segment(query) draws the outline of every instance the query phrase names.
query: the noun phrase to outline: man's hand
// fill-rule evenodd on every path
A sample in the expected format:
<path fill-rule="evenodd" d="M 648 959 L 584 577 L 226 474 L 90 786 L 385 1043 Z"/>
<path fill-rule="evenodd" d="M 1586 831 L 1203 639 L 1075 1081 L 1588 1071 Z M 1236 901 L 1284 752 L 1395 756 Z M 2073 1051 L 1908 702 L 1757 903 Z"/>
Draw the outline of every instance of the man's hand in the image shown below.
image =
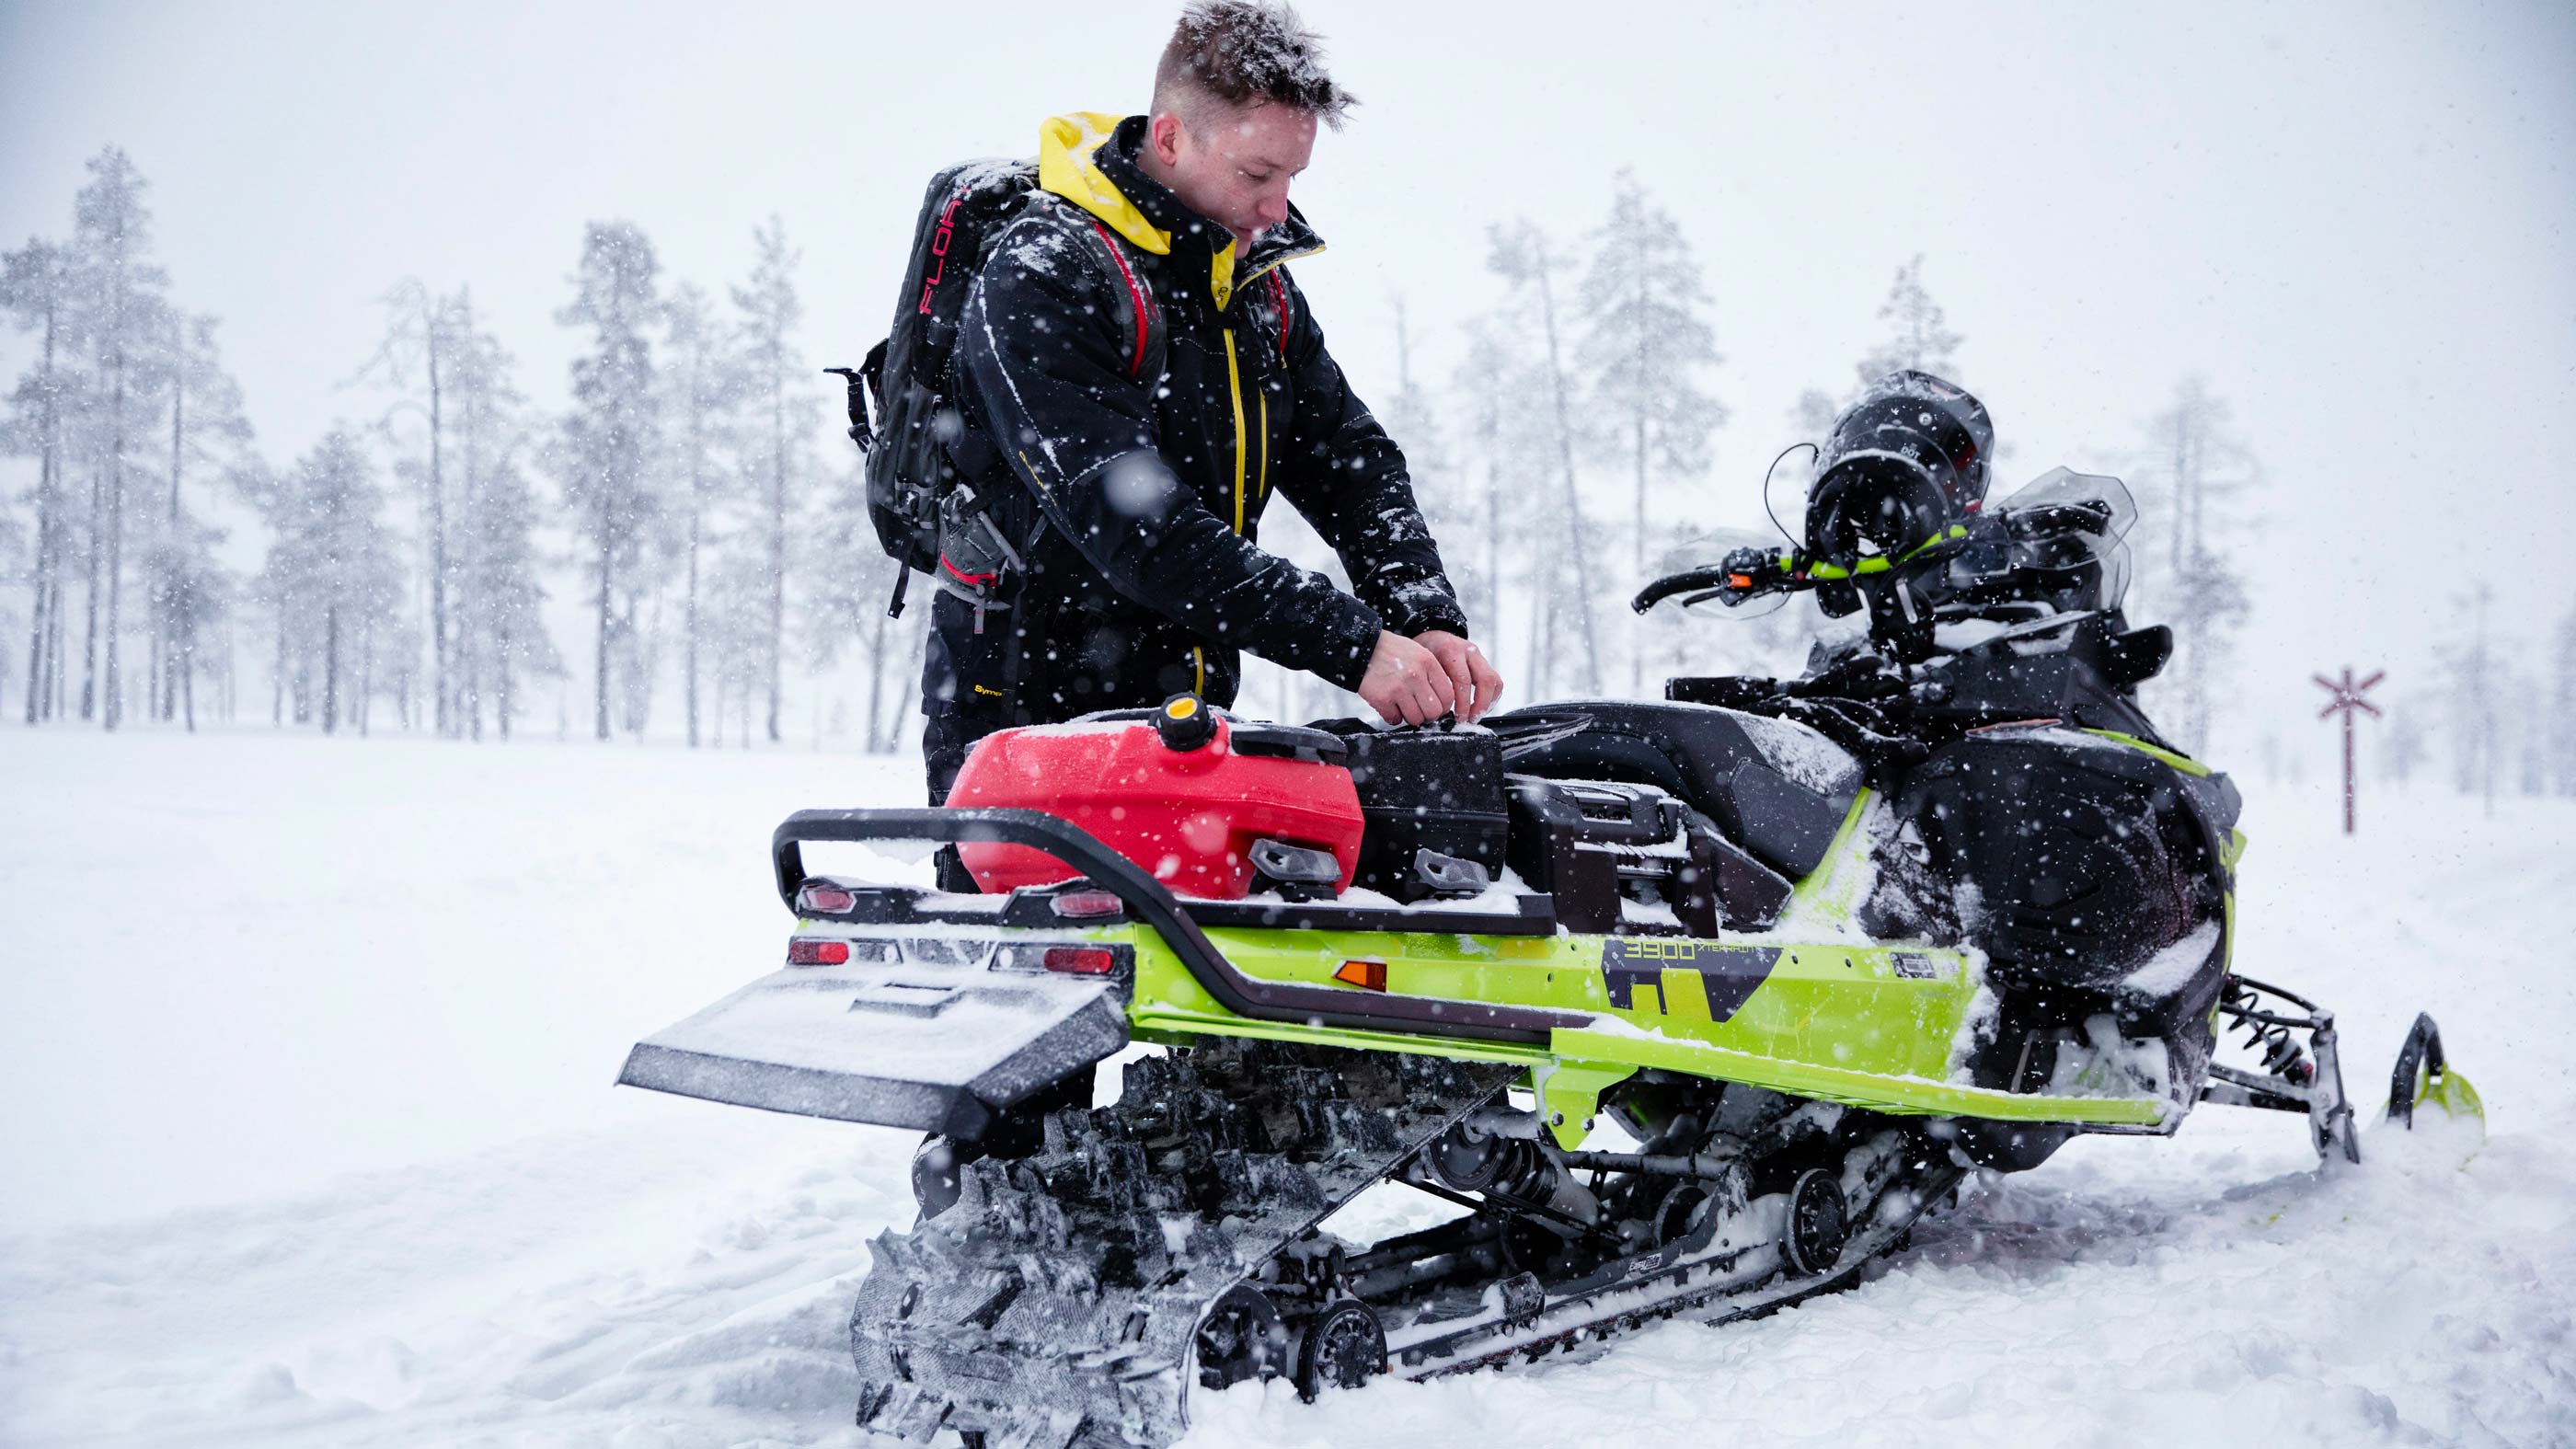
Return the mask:
<path fill-rule="evenodd" d="M 1450 682 L 1453 707 L 1460 722 L 1472 724 L 1489 711 L 1502 695 L 1504 684 L 1499 674 L 1472 641 L 1445 631 L 1433 630 L 1417 635 L 1415 641 L 1433 655 Z"/>
<path fill-rule="evenodd" d="M 1433 721 L 1455 709 L 1456 691 L 1444 666 L 1431 650 L 1416 641 L 1382 630 L 1357 691 L 1363 700 L 1390 723 L 1421 724 Z"/>
<path fill-rule="evenodd" d="M 1503 693 L 1503 680 L 1471 641 L 1444 631 L 1427 631 L 1414 641 L 1383 631 L 1357 691 L 1388 722 L 1423 724 L 1453 713 L 1461 723 L 1473 723 L 1490 709 Z"/>

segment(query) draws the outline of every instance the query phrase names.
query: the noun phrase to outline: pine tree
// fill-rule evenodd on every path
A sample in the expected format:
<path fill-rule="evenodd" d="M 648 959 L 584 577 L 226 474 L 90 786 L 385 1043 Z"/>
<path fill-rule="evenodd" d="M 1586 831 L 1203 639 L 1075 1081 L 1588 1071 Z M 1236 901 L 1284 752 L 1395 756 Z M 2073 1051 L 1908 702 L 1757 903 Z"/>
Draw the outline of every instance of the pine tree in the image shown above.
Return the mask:
<path fill-rule="evenodd" d="M 2173 627 L 2176 639 L 2176 663 L 2153 688 L 2172 699 L 2186 750 L 2205 752 L 2222 691 L 2216 686 L 2251 607 L 2244 575 L 2231 544 L 2245 532 L 2244 500 L 2261 476 L 2250 451 L 2233 436 L 2228 406 L 2195 377 L 2178 385 L 2172 406 L 2148 424 L 2149 463 L 2140 474 L 2163 506 L 2164 547 L 2144 549 L 2149 600 L 2156 614 Z"/>
<path fill-rule="evenodd" d="M 224 535 L 192 518 L 182 497 L 185 480 L 207 467 L 220 468 L 251 440 L 239 386 L 224 369 L 216 340 L 217 318 L 173 313 L 166 361 L 171 423 L 167 505 L 162 534 L 153 553 L 154 654 L 157 716 L 166 722 L 184 711 L 189 730 L 195 727 L 194 697 L 198 641 L 216 625 L 230 582 L 213 550 Z"/>
<path fill-rule="evenodd" d="M 556 314 L 559 324 L 590 328 L 591 349 L 572 363 L 573 410 L 566 420 L 555 461 L 574 529 L 589 556 L 596 605 L 595 728 L 597 739 L 609 740 L 612 658 L 623 625 L 632 626 L 632 590 L 623 621 L 617 611 L 621 588 L 659 511 L 650 463 L 660 430 L 649 329 L 660 320 L 659 264 L 648 238 L 630 222 L 606 222 L 588 226 L 578 271 L 576 300 Z"/>
<path fill-rule="evenodd" d="M 1878 315 L 1892 329 L 1887 339 L 1857 364 L 1858 381 L 1864 386 L 1892 371 L 1907 370 L 1927 372 L 1956 382 L 1956 351 L 1965 338 L 1947 330 L 1945 314 L 1923 284 L 1924 255 L 1919 254 L 1900 268 Z"/>
<path fill-rule="evenodd" d="M 12 392 L 11 452 L 37 456 L 38 478 L 33 497 L 35 512 L 25 719 L 31 726 L 59 711 L 65 573 L 74 544 L 66 470 L 66 403 L 76 406 L 82 383 L 73 362 L 80 350 L 69 261 L 63 247 L 33 238 L 27 246 L 0 259 L 0 306 L 20 330 L 40 336 L 36 362 Z"/>
<path fill-rule="evenodd" d="M 453 661 L 456 678 L 455 722 L 465 735 L 480 740 L 487 704 L 503 739 L 509 738 L 519 707 L 519 683 L 528 675 L 558 672 L 561 666 L 542 622 L 541 558 L 535 535 L 539 520 L 535 494 L 521 462 L 533 435 L 525 401 L 512 380 L 513 359 L 496 338 L 481 329 L 470 293 L 460 290 L 446 309 L 455 329 L 448 383 L 459 476 L 451 568 L 455 574 Z"/>
<path fill-rule="evenodd" d="M 362 703 L 371 682 L 378 632 L 395 617 L 401 596 L 400 575 L 381 516 L 384 497 L 374 464 L 348 426 L 336 426 L 285 475 L 270 480 L 262 498 L 272 542 L 259 582 L 277 632 L 276 684 L 282 723 L 284 699 L 291 693 L 298 723 L 318 715 L 323 733 L 335 733 L 344 721 L 363 727 Z"/>
<path fill-rule="evenodd" d="M 671 426 L 672 493 L 685 512 L 685 598 L 683 622 L 684 707 L 689 745 L 698 748 L 704 735 L 701 691 L 707 629 L 703 576 L 708 552 L 721 528 L 718 510 L 734 495 L 732 461 L 742 445 L 739 411 L 744 379 L 740 350 L 702 289 L 685 282 L 675 288 L 668 304 L 664 412 Z"/>
<path fill-rule="evenodd" d="M 1490 229 L 1489 268 L 1517 288 L 1525 288 L 1535 301 L 1545 348 L 1545 381 L 1563 493 L 1565 565 L 1571 569 L 1573 584 L 1563 598 L 1574 612 L 1579 631 L 1580 677 L 1584 693 L 1596 693 L 1600 690 L 1599 651 L 1588 588 L 1590 528 L 1584 516 L 1574 458 L 1576 439 L 1571 385 L 1563 360 L 1553 278 L 1559 264 L 1545 235 L 1525 218 L 1508 227 L 1498 225 Z M 1559 650 L 1551 638 L 1532 650 L 1534 655 L 1552 662 Z M 1552 625 L 1560 610 L 1552 605 L 1542 615 Z"/>
<path fill-rule="evenodd" d="M 416 464 L 406 461 L 397 471 L 415 480 L 420 492 L 425 576 L 429 591 L 432 709 L 435 729 L 444 737 L 462 732 L 456 708 L 449 596 L 454 577 L 450 551 L 449 498 L 445 451 L 448 433 L 446 392 L 461 339 L 454 299 L 439 295 L 418 278 L 405 278 L 380 298 L 386 314 L 386 329 L 377 351 L 359 371 L 358 377 L 380 379 L 402 395 L 394 407 L 416 410 L 427 429 L 425 456 Z"/>
<path fill-rule="evenodd" d="M 112 731 L 123 719 L 123 687 L 120 657 L 126 495 L 137 420 L 155 409 L 148 393 L 168 330 L 162 293 L 167 276 L 151 262 L 151 217 L 142 200 L 147 185 L 122 149 L 111 146 L 86 163 L 91 180 L 76 194 L 72 273 L 98 393 L 89 448 L 94 457 L 82 718 L 98 717 Z M 105 588 L 104 665 L 99 667 L 101 573 Z"/>
<path fill-rule="evenodd" d="M 767 738 L 774 743 L 781 739 L 781 710 L 790 524 L 797 492 L 810 470 L 809 450 L 816 416 L 811 370 L 790 338 L 802 314 L 793 274 L 802 254 L 788 248 L 781 220 L 775 214 L 753 234 L 759 256 L 749 282 L 730 291 L 741 320 L 748 388 L 762 415 L 758 441 L 759 484 L 766 502 L 768 602 L 764 656 L 767 668 Z"/>
<path fill-rule="evenodd" d="M 1679 224 L 1670 212 L 1654 204 L 1629 170 L 1618 173 L 1610 216 L 1598 235 L 1580 295 L 1586 330 L 1578 355 L 1591 378 L 1596 409 L 1619 420 L 1634 466 L 1633 575 L 1646 579 L 1653 532 L 1649 524 L 1649 474 L 1651 465 L 1680 476 L 1699 476 L 1707 467 L 1709 434 L 1726 421 L 1726 408 L 1696 384 L 1696 373 L 1721 362 L 1706 313 L 1711 304 L 1702 274 Z M 1643 689 L 1644 650 L 1633 651 L 1632 688 Z"/>

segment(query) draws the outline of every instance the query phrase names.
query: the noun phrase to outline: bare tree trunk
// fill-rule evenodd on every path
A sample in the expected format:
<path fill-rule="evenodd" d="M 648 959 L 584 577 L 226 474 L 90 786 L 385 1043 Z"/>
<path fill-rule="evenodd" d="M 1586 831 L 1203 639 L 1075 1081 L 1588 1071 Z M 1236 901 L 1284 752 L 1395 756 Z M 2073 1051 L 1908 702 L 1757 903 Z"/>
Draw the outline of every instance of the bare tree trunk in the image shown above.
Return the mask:
<path fill-rule="evenodd" d="M 108 496 L 108 616 L 106 624 L 103 717 L 104 728 L 113 732 L 122 720 L 123 702 L 119 663 L 119 638 L 121 631 L 121 560 L 124 487 L 122 474 L 125 386 L 124 362 L 121 343 L 113 366 L 110 417 L 110 466 Z"/>
<path fill-rule="evenodd" d="M 878 610 L 870 645 L 871 677 L 867 708 L 867 748 L 872 753 L 882 752 L 887 748 L 881 741 L 881 716 L 882 688 L 892 619 L 882 610 Z M 891 721 L 885 721 L 885 734 L 891 735 Z M 897 568 L 906 566 L 898 561 Z"/>
<path fill-rule="evenodd" d="M 610 632 L 612 623 L 613 553 L 610 489 L 601 479 L 599 506 L 599 535 L 596 672 L 596 737 L 605 743 L 611 736 L 609 701 Z"/>
<path fill-rule="evenodd" d="M 1646 270 L 1641 257 L 1635 270 L 1638 290 L 1637 315 L 1633 329 L 1636 346 L 1638 386 L 1634 424 L 1635 470 L 1635 553 L 1632 583 L 1641 584 L 1649 577 L 1647 566 L 1647 440 L 1648 418 L 1645 388 L 1651 375 L 1646 324 Z M 1641 643 L 1632 650 L 1632 695 L 1642 695 L 1644 688 L 1644 649 Z"/>
<path fill-rule="evenodd" d="M 181 572 L 185 569 L 181 490 L 184 456 L 184 409 L 186 362 L 184 323 L 179 343 L 179 364 L 172 373 L 173 401 L 172 451 L 167 521 L 168 542 L 164 555 L 166 562 L 161 623 L 164 638 L 163 661 L 164 691 L 158 715 L 165 723 L 175 715 L 177 702 L 178 637 L 180 632 Z"/>
<path fill-rule="evenodd" d="M 513 675 L 511 665 L 512 638 L 507 614 L 498 621 L 496 667 L 496 726 L 500 739 L 505 742 L 510 738 L 514 702 Z"/>
<path fill-rule="evenodd" d="M 339 606 L 335 600 L 325 606 L 324 674 L 322 708 L 322 729 L 327 736 L 336 731 L 339 705 Z"/>
<path fill-rule="evenodd" d="M 431 312 L 424 322 L 430 402 L 430 463 L 429 482 L 433 669 L 434 721 L 441 736 L 453 735 L 449 673 L 449 650 L 446 587 L 448 570 L 443 481 L 443 399 L 440 366 L 444 302 L 432 295 L 426 304 Z"/>
<path fill-rule="evenodd" d="M 784 402 L 784 379 L 773 366 L 772 530 L 769 553 L 770 581 L 767 737 L 773 744 L 781 739 L 780 722 L 783 669 L 784 578 L 786 567 L 786 474 Z"/>
<path fill-rule="evenodd" d="M 40 471 L 36 563 L 31 614 L 28 685 L 24 721 L 32 727 L 40 721 L 42 699 L 50 675 L 46 650 L 50 620 L 48 611 L 49 595 L 54 591 L 55 545 L 54 454 L 49 442 L 40 459 Z"/>
<path fill-rule="evenodd" d="M 700 560 L 703 530 L 703 493 L 697 466 L 693 465 L 687 565 L 685 668 L 685 705 L 689 748 L 698 748 L 701 740 L 700 697 L 700 641 L 701 637 Z M 693 440 L 692 453 L 696 458 L 696 446 Z"/>
<path fill-rule="evenodd" d="M 85 554 L 85 615 L 84 670 L 80 712 L 83 721 L 95 718 L 99 657 L 98 641 L 100 541 L 105 533 L 106 481 L 104 470 L 93 471 L 90 523 Z"/>

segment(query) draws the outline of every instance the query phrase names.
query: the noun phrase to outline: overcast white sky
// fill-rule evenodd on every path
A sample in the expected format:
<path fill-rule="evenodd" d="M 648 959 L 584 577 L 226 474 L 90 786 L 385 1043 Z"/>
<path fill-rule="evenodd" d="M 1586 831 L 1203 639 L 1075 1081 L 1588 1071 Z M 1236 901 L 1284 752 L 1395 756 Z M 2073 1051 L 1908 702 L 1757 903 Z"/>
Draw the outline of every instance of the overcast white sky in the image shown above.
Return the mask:
<path fill-rule="evenodd" d="M 1365 100 L 1346 132 L 1326 136 L 1296 197 L 1333 248 L 1298 271 L 1364 397 L 1392 391 L 1392 296 L 1406 296 L 1426 367 L 1446 374 L 1458 319 L 1496 293 L 1481 265 L 1486 222 L 1525 212 L 1572 240 L 1596 224 L 1614 167 L 1630 163 L 1690 227 L 1709 264 L 1724 362 L 1712 382 L 1733 409 L 1697 512 L 1752 517 L 1760 465 L 1785 442 L 1799 389 L 1848 383 L 1895 264 L 1918 251 L 2021 473 L 2061 460 L 2117 470 L 2181 373 L 2198 370 L 2228 399 L 2273 479 L 2260 545 L 2276 566 L 2249 652 L 2263 680 L 2251 702 L 2309 733 L 2309 666 L 2386 660 L 2422 686 L 2421 654 L 2466 571 L 2488 571 L 2525 640 L 2576 604 L 2576 464 L 2576 5 L 1394 5 L 1312 0 L 1342 79 Z M 753 223 L 775 209 L 803 249 L 814 361 L 852 360 L 883 330 L 922 182 L 961 155 L 1027 152 L 1046 113 L 1140 108 L 1174 6 L 501 4 L 0 4 L 0 240 L 64 233 L 84 159 L 112 140 L 151 178 L 163 252 L 185 305 L 218 314 L 265 450 L 283 459 L 374 402 L 333 388 L 370 349 L 376 294 L 405 274 L 475 289 L 542 401 L 560 398 L 569 339 L 553 323 L 586 219 L 625 216 L 648 228 L 672 273 L 720 285 L 748 269 Z"/>

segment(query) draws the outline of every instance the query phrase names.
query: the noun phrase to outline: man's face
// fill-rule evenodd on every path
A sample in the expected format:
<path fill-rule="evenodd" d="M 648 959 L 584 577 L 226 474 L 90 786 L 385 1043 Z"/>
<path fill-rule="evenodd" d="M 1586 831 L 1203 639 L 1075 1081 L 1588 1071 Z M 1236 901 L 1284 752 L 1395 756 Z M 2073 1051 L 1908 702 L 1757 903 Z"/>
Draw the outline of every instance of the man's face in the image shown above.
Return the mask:
<path fill-rule="evenodd" d="M 1186 126 L 1175 113 L 1153 116 L 1148 141 L 1166 183 L 1190 209 L 1228 229 L 1242 248 L 1249 249 L 1257 233 L 1287 219 L 1289 184 L 1309 164 L 1317 127 L 1314 115 L 1292 106 L 1264 103 L 1242 109 L 1213 102 L 1199 127 Z"/>

